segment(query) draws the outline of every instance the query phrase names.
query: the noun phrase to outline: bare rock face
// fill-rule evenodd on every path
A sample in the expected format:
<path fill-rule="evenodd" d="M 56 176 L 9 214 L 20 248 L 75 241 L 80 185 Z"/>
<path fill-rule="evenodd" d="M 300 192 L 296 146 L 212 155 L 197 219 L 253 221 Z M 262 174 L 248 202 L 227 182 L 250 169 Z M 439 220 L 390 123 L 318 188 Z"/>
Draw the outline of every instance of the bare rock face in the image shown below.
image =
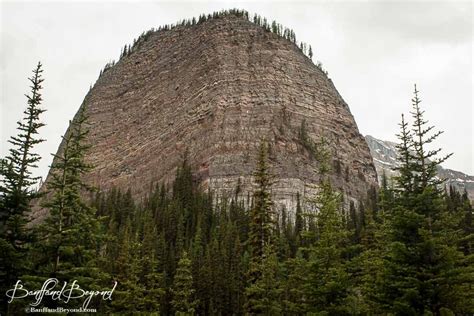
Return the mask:
<path fill-rule="evenodd" d="M 139 47 L 104 73 L 85 98 L 90 124 L 89 142 L 92 146 L 87 158 L 96 168 L 87 176 L 86 181 L 106 191 L 112 187 L 130 188 L 137 198 L 147 194 L 152 183 L 171 181 L 185 153 L 198 181 L 204 189 L 210 189 L 220 196 L 231 195 L 240 180 L 243 192 L 251 192 L 257 151 L 260 142 L 265 139 L 270 145 L 270 162 L 276 181 L 272 191 L 276 204 L 290 209 L 295 206 L 297 191 L 303 196 L 311 194 L 311 184 L 318 184 L 317 164 L 298 136 L 301 125 L 305 120 L 308 136 L 315 141 L 323 137 L 329 142 L 333 158 L 332 180 L 335 186 L 343 191 L 347 198 L 357 200 L 365 195 L 369 187 L 377 183 L 376 173 L 366 141 L 360 133 L 347 105 L 337 91 L 332 82 L 295 44 L 250 22 L 246 19 L 229 14 L 197 25 L 153 32 Z"/>

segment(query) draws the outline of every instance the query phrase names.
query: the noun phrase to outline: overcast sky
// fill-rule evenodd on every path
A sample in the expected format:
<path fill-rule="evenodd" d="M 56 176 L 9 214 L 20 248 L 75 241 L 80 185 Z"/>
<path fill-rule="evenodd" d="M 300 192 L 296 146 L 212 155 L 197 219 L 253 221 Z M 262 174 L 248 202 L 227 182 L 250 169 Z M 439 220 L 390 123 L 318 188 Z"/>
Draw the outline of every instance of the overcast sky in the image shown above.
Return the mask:
<path fill-rule="evenodd" d="M 7 139 L 15 133 L 16 123 L 26 105 L 25 93 L 29 91 L 27 78 L 39 60 L 44 64 L 44 122 L 48 125 L 41 129 L 41 136 L 48 140 L 35 148 L 43 157 L 36 174 L 45 176 L 52 159 L 50 153 L 55 152 L 69 121 L 77 110 L 90 86 L 95 82 L 100 70 L 109 60 L 117 59 L 122 47 L 150 28 L 222 9 L 237 7 L 273 19 L 294 30 L 298 39 L 312 45 L 314 52 L 313 60 L 320 60 L 353 113 L 361 133 L 387 140 L 395 140 L 401 113 L 409 113 L 414 82 L 418 84 L 427 118 L 437 127 L 445 131 L 438 141 L 445 153 L 454 152 L 454 156 L 445 163 L 446 167 L 474 174 L 473 139 L 473 8 L 471 2 L 385 2 L 379 1 L 309 2 L 272 2 L 268 1 L 236 2 L 231 1 L 211 2 L 207 1 L 181 2 L 67 2 L 18 1 L 8 2 L 0 0 L 0 57 L 1 101 L 0 124 L 1 157 L 5 155 L 8 148 Z"/>

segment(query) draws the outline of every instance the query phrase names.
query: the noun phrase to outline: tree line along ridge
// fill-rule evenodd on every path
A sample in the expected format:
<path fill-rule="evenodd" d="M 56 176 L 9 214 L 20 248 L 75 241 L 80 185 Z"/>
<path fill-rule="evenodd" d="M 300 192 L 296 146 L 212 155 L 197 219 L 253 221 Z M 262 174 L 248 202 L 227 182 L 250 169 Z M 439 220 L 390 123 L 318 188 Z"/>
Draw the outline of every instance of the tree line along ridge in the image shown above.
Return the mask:
<path fill-rule="evenodd" d="M 184 19 L 173 24 L 167 24 L 143 32 L 138 38 L 134 39 L 132 44 L 127 44 L 121 49 L 118 61 L 129 56 L 139 49 L 144 42 L 148 41 L 151 35 L 157 32 L 164 32 L 176 29 L 182 27 L 192 27 L 211 20 L 218 19 L 231 15 L 245 19 L 262 28 L 267 32 L 273 33 L 291 42 L 306 56 L 312 61 L 314 53 L 311 45 L 301 41 L 297 41 L 295 32 L 291 29 L 286 27 L 274 20 L 270 22 L 268 19 L 257 14 L 251 16 L 246 10 L 236 9 L 230 9 L 213 12 L 212 14 L 202 14 L 197 18 Z M 99 78 L 117 63 L 115 60 L 110 60 L 99 73 Z M 317 61 L 315 65 L 327 76 L 328 72 L 324 70 L 321 62 Z"/>

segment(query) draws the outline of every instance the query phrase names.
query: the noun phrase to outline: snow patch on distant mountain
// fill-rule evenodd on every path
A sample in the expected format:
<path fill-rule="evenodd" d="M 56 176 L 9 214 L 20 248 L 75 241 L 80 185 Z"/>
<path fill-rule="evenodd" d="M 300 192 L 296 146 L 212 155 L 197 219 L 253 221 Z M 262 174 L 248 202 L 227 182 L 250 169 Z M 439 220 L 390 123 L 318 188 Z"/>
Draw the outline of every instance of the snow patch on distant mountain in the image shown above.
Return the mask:
<path fill-rule="evenodd" d="M 380 140 L 369 135 L 368 134 L 365 138 L 370 150 L 377 173 L 379 182 L 380 183 L 384 171 L 389 178 L 397 174 L 393 169 L 399 166 L 399 162 L 397 160 L 397 154 L 396 143 L 393 142 Z M 443 179 L 446 179 L 446 185 L 452 185 L 458 189 L 461 193 L 466 190 L 470 199 L 474 201 L 474 177 L 455 170 L 440 168 L 438 170 L 438 176 Z"/>

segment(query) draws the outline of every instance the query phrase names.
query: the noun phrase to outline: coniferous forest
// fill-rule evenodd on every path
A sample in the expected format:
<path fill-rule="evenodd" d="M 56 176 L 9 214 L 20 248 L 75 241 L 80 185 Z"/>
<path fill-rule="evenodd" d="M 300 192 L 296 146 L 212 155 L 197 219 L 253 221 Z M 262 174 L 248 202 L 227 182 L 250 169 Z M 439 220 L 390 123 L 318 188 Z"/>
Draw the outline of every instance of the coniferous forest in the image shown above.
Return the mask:
<path fill-rule="evenodd" d="M 1 314 L 22 315 L 34 298 L 9 301 L 6 293 L 20 279 L 25 289 L 40 289 L 46 280 L 54 278 L 59 281 L 57 288 L 73 280 L 89 292 L 115 288 L 109 300 L 94 296 L 87 306 L 100 314 L 201 315 L 472 315 L 474 311 L 474 269 L 473 210 L 466 193 L 444 185 L 436 175 L 436 167 L 450 157 L 429 149 L 440 134 L 426 120 L 416 86 L 409 118 L 401 117 L 398 148 L 400 165 L 397 178 L 383 179 L 382 187 L 371 189 L 362 203 L 345 207 L 344 198 L 330 182 L 330 155 L 323 140 L 303 139 L 311 144 L 311 152 L 319 164 L 320 183 L 315 183 L 319 194 L 298 203 L 295 210 L 277 210 L 272 203 L 271 189 L 275 181 L 267 154 L 272 144 L 262 140 L 259 149 L 249 154 L 257 157 L 254 173 L 256 188 L 252 195 L 243 194 L 237 185 L 234 196 L 220 200 L 210 192 L 201 192 L 193 178 L 193 167 L 187 161 L 185 153 L 172 184 L 155 183 L 145 199 L 134 200 L 132 188 L 117 188 L 104 192 L 83 182 L 81 177 L 95 166 L 86 163 L 88 123 L 84 105 L 81 109 L 64 138 L 64 145 L 51 167 L 51 179 L 46 190 L 35 190 L 39 180 L 31 175 L 40 158 L 35 152 L 35 146 L 41 142 L 42 112 L 42 65 L 38 64 L 33 73 L 24 116 L 19 122 L 16 136 L 12 137 L 10 153 L 1 160 L 0 206 L 0 260 Z M 84 299 L 66 302 L 47 295 L 36 308 L 81 307 Z M 40 222 L 30 222 L 33 208 L 47 210 L 47 216 Z"/>

